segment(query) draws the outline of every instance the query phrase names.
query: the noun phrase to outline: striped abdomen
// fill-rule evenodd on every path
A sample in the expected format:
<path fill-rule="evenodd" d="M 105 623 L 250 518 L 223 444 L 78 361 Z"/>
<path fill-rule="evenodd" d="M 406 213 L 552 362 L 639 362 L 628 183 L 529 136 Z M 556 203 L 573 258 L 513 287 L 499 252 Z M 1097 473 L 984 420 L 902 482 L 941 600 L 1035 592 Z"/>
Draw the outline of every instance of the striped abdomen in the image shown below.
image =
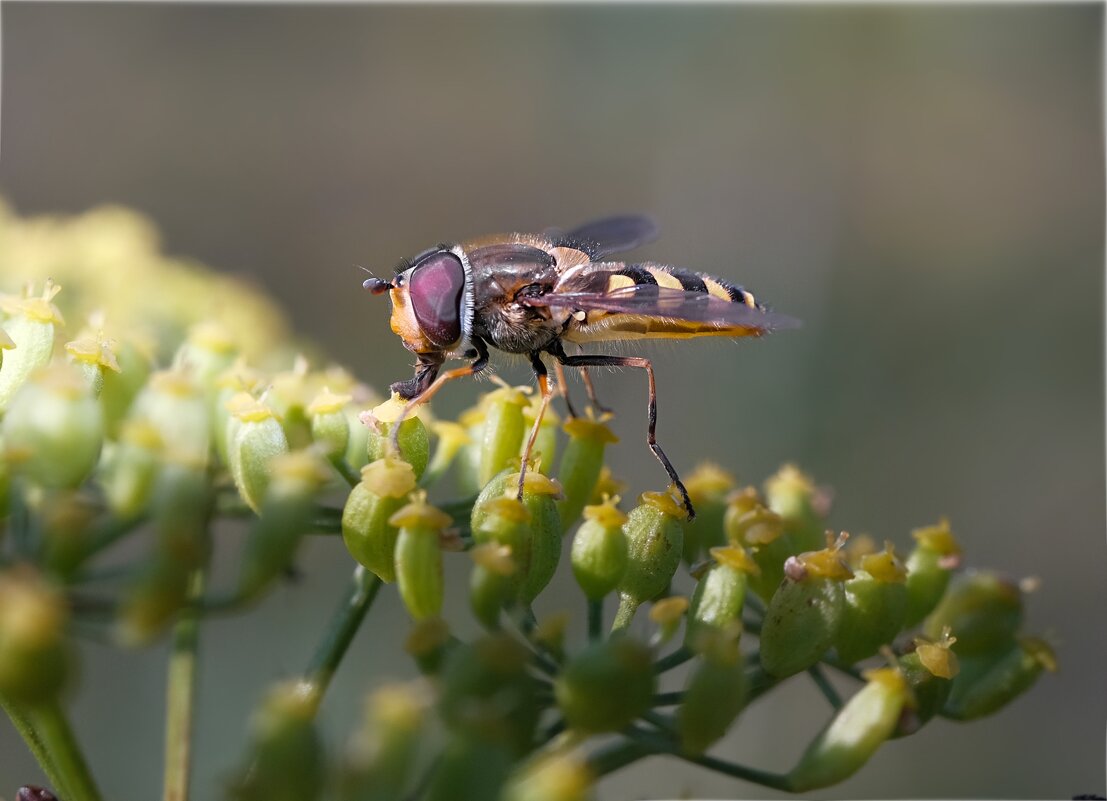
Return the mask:
<path fill-rule="evenodd" d="M 667 300 L 654 308 L 636 313 L 616 312 L 594 309 L 586 311 L 565 334 L 566 339 L 579 342 L 605 340 L 651 338 L 687 338 L 707 336 L 739 337 L 760 335 L 764 330 L 733 324 L 725 319 L 699 319 L 702 309 L 694 298 L 705 294 L 725 303 L 741 304 L 751 309 L 762 309 L 750 292 L 716 277 L 657 264 L 645 263 L 625 265 L 607 272 L 605 294 L 635 286 L 652 285 L 671 290 L 681 290 L 687 294 L 689 308 L 698 307 L 693 319 L 680 319 L 680 303 L 674 304 L 670 293 Z"/>

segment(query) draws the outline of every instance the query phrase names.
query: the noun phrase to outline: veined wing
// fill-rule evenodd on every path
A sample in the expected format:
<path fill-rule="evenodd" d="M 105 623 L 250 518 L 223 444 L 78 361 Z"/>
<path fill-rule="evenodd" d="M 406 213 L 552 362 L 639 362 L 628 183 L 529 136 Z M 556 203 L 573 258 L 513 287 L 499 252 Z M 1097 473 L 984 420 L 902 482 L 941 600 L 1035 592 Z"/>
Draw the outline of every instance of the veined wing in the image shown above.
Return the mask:
<path fill-rule="evenodd" d="M 555 246 L 567 246 L 582 250 L 594 261 L 602 259 L 609 255 L 633 249 L 657 239 L 658 227 L 652 219 L 644 215 L 620 215 L 606 218 L 588 223 L 566 232 L 556 229 L 550 229 L 545 232 Z"/>

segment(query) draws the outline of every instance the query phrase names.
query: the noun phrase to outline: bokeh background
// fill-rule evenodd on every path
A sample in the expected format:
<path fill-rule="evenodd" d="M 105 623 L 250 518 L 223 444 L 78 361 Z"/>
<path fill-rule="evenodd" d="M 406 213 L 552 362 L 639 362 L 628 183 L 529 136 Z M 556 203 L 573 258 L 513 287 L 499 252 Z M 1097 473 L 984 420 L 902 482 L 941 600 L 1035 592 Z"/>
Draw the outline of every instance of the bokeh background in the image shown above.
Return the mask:
<path fill-rule="evenodd" d="M 22 214 L 78 212 L 103 203 L 125 204 L 148 214 L 163 232 L 166 249 L 251 278 L 282 302 L 296 328 L 378 387 L 409 374 L 409 357 L 387 328 L 387 304 L 361 293 L 359 264 L 386 273 L 398 258 L 436 242 L 496 231 L 568 226 L 611 212 L 646 210 L 661 220 L 665 236 L 640 255 L 739 281 L 805 326 L 755 343 L 695 343 L 655 347 L 660 399 L 659 437 L 677 466 L 713 458 L 753 483 L 793 459 L 836 490 L 835 525 L 909 545 L 908 530 L 948 514 L 972 561 L 1043 580 L 1030 608 L 1030 625 L 1056 642 L 1063 668 L 1001 714 L 968 726 L 937 721 L 915 737 L 886 745 L 858 777 L 818 797 L 1062 797 L 1103 791 L 1107 686 L 1104 494 L 1102 8 L 1096 5 L 787 7 L 745 6 L 256 6 L 4 4 L 0 193 Z M 306 550 L 301 584 L 278 591 L 248 617 L 214 622 L 205 631 L 197 743 L 197 799 L 211 798 L 239 756 L 247 717 L 265 682 L 300 670 L 350 569 L 339 542 L 328 539 Z M 165 648 L 122 653 L 90 644 L 73 704 L 77 730 L 110 797 L 124 801 L 158 797 Z M 794 688 L 749 709 L 718 753 L 748 764 L 784 770 L 829 713 L 813 688 L 796 679 Z M 337 743 L 357 718 L 361 693 L 373 680 L 412 673 L 399 649 L 408 625 L 396 599 L 387 592 L 353 646 L 324 709 L 328 738 Z M 601 798 L 772 797 L 773 792 L 660 758 L 614 775 L 600 785 Z M 602 397 L 621 411 L 613 466 L 641 492 L 664 478 L 643 444 L 644 380 L 634 372 L 599 376 Z M 0 725 L 0 795 L 41 775 L 5 719 Z M 446 392 L 435 408 L 448 415 L 472 402 L 477 385 Z M 565 582 L 538 610 L 583 607 Z M 503 376 L 527 381 L 524 366 L 500 359 Z M 452 599 L 464 604 L 458 575 Z"/>

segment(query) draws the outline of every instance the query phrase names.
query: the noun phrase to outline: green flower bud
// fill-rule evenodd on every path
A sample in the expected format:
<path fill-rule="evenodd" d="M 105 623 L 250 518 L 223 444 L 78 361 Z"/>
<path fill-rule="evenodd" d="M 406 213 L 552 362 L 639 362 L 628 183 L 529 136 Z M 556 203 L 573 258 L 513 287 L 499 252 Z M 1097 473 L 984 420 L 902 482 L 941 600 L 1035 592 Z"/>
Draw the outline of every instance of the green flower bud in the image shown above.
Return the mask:
<path fill-rule="evenodd" d="M 458 461 L 457 477 L 459 488 L 464 495 L 478 494 L 487 483 L 480 480 L 481 448 L 484 438 L 484 428 L 485 414 L 483 406 L 480 403 L 461 413 L 457 422 L 465 431 L 468 441 L 463 444 L 459 452 Z"/>
<path fill-rule="evenodd" d="M 167 458 L 200 466 L 208 464 L 210 456 L 210 419 L 206 401 L 200 389 L 189 374 L 180 370 L 155 372 L 135 399 L 129 415 L 129 419 L 147 422 L 157 430 L 163 442 Z"/>
<path fill-rule="evenodd" d="M 696 563 L 710 548 L 726 544 L 727 538 L 724 522 L 727 509 L 727 497 L 735 483 L 734 477 L 715 464 L 706 462 L 700 464 L 686 480 L 685 485 L 696 512 L 696 519 L 685 526 L 683 560 L 688 566 Z"/>
<path fill-rule="evenodd" d="M 391 433 L 391 425 L 401 414 L 406 402 L 395 396 L 362 415 L 362 419 L 369 428 L 367 442 L 368 461 L 372 462 L 389 454 L 389 440 Z M 421 406 L 402 422 L 398 440 L 402 458 L 412 465 L 416 478 L 420 479 L 429 462 L 429 436 L 425 425 L 421 417 L 426 410 Z"/>
<path fill-rule="evenodd" d="M 557 442 L 560 425 L 560 418 L 552 408 L 547 407 L 542 417 L 530 458 L 542 464 L 554 465 L 557 453 Z M 525 431 L 529 432 L 533 426 L 542 404 L 540 395 L 534 395 L 523 410 Z M 524 454 L 526 440 L 525 436 L 519 452 L 520 459 Z"/>
<path fill-rule="evenodd" d="M 61 314 L 52 301 L 61 288 L 48 279 L 39 298 L 30 298 L 30 287 L 23 297 L 0 296 L 0 311 L 8 316 L 5 322 L 5 352 L 0 370 L 0 411 L 7 406 L 17 391 L 34 371 L 48 363 L 52 354 L 57 326 L 64 325 Z"/>
<path fill-rule="evenodd" d="M 502 796 L 503 801 L 587 801 L 591 796 L 590 790 L 595 778 L 582 756 L 570 753 L 555 753 L 520 765 L 508 781 Z"/>
<path fill-rule="evenodd" d="M 853 576 L 840 551 L 844 537 L 823 550 L 805 553 L 789 559 L 785 567 L 785 579 L 769 603 L 760 634 L 760 659 L 762 666 L 770 675 L 782 678 L 795 674 L 815 664 L 835 641 L 843 616 L 845 604 L 845 582 Z"/>
<path fill-rule="evenodd" d="M 289 567 L 299 544 L 313 517 L 316 495 L 329 479 L 331 473 L 312 451 L 298 451 L 275 456 L 270 464 L 272 477 L 258 518 L 254 522 L 244 546 L 238 589 L 239 597 L 248 598 L 256 596 Z"/>
<path fill-rule="evenodd" d="M 458 643 L 452 636 L 446 623 L 440 618 L 435 617 L 416 622 L 405 643 L 405 650 L 415 661 L 420 672 L 426 675 L 438 675 L 447 657 Z"/>
<path fill-rule="evenodd" d="M 961 549 L 949 527 L 949 522 L 943 519 L 937 525 L 914 530 L 911 534 L 918 543 L 906 561 L 908 603 L 904 626 L 909 628 L 918 624 L 938 605 L 948 585 L 951 571 L 960 565 Z"/>
<path fill-rule="evenodd" d="M 523 410 L 528 404 L 527 396 L 518 388 L 503 387 L 488 394 L 482 401 L 485 416 L 480 449 L 479 481 L 483 484 L 491 480 L 495 475 L 511 465 L 519 456 L 526 432 Z"/>
<path fill-rule="evenodd" d="M 792 465 L 786 465 L 764 483 L 769 508 L 782 518 L 785 530 L 797 552 L 817 549 L 823 544 L 824 520 L 820 508 L 825 502 L 816 489 L 811 478 Z"/>
<path fill-rule="evenodd" d="M 961 670 L 953 680 L 949 695 L 942 709 L 942 716 L 955 720 L 966 721 L 992 714 L 1005 706 L 1032 686 L 1043 670 L 1055 672 L 1057 668 L 1055 655 L 1049 645 L 1037 638 L 1019 638 L 1003 650 L 960 657 Z"/>
<path fill-rule="evenodd" d="M 683 527 L 687 514 L 683 507 L 669 493 L 647 492 L 640 497 L 641 504 L 631 511 L 624 527 L 628 548 L 627 568 L 618 586 L 620 602 L 614 625 L 617 630 L 628 626 L 638 606 L 665 591 L 680 562 L 683 545 Z"/>
<path fill-rule="evenodd" d="M 389 523 L 389 518 L 403 506 L 407 497 L 416 487 L 416 478 L 410 464 L 396 459 L 384 458 L 362 468 L 362 481 L 351 490 L 343 510 L 342 531 L 345 544 L 351 555 L 360 563 L 384 581 L 390 583 L 396 580 L 395 553 L 399 530 Z"/>
<path fill-rule="evenodd" d="M 155 427 L 146 421 L 135 420 L 125 422 L 119 433 L 119 441 L 101 463 L 103 470 L 100 480 L 109 507 L 116 516 L 124 520 L 136 518 L 145 511 L 151 495 L 164 448 L 160 435 Z"/>
<path fill-rule="evenodd" d="M 439 542 L 440 536 L 453 522 L 449 515 L 426 503 L 424 493 L 415 492 L 412 501 L 390 517 L 388 522 L 399 529 L 395 550 L 395 563 L 398 588 L 405 605 L 414 619 L 419 620 L 438 616 L 441 610 L 444 592 L 442 558 Z"/>
<path fill-rule="evenodd" d="M 571 551 L 571 563 L 574 576 L 586 596 L 591 600 L 599 600 L 614 590 L 625 573 L 628 560 L 628 546 L 623 527 L 628 517 L 617 509 L 618 497 L 605 499 L 602 504 L 584 507 L 585 521 L 578 529 L 573 539 Z"/>
<path fill-rule="evenodd" d="M 251 720 L 252 740 L 241 774 L 232 783 L 228 794 L 237 801 L 311 801 L 320 797 L 323 789 L 325 768 L 322 742 L 313 722 L 318 700 L 305 683 L 289 682 L 272 688 Z"/>
<path fill-rule="evenodd" d="M 845 605 L 835 644 L 839 662 L 852 664 L 875 654 L 882 645 L 889 644 L 903 627 L 907 604 L 906 569 L 900 560 L 895 556 L 892 544 L 888 541 L 883 552 L 861 556 L 860 567 L 845 584 Z"/>
<path fill-rule="evenodd" d="M 938 641 L 932 642 L 920 637 L 914 639 L 915 650 L 899 658 L 898 664 L 912 692 L 915 702 L 914 708 L 906 709 L 897 726 L 896 737 L 915 733 L 942 709 L 950 693 L 953 678 L 959 673 L 959 662 L 951 647 L 955 640 L 946 629 Z"/>
<path fill-rule="evenodd" d="M 784 523 L 780 516 L 763 505 L 755 488 L 748 487 L 730 495 L 724 517 L 724 529 L 730 543 L 747 549 L 760 572 L 750 574 L 749 583 L 752 590 L 766 603 L 770 600 L 784 578 L 784 565 L 786 560 L 797 552 L 791 539 L 784 531 Z"/>
<path fill-rule="evenodd" d="M 527 648 L 507 634 L 494 633 L 455 649 L 448 658 L 441 677 L 440 714 L 447 726 L 456 733 L 487 741 L 502 742 L 519 755 L 530 752 L 541 709 L 537 696 L 538 685 L 529 672 L 530 654 Z"/>
<path fill-rule="evenodd" d="M 94 396 L 99 396 L 103 387 L 105 372 L 121 373 L 121 369 L 115 353 L 119 346 L 115 341 L 105 337 L 102 331 L 94 333 L 88 332 L 65 345 L 65 349 L 71 361 L 78 366 L 85 378 Z"/>
<path fill-rule="evenodd" d="M 69 673 L 70 655 L 65 644 L 64 631 L 68 615 L 64 596 L 29 569 L 17 568 L 0 574 L 0 694 L 14 701 L 33 704 L 52 699 L 61 690 Z"/>
<path fill-rule="evenodd" d="M 79 490 L 48 490 L 34 506 L 39 522 L 42 551 L 40 562 L 44 570 L 64 581 L 68 581 L 75 573 L 88 554 L 90 526 L 97 512 L 96 504 L 84 493 Z"/>
<path fill-rule="evenodd" d="M 339 798 L 345 801 L 390 801 L 401 797 L 414 768 L 430 700 L 428 687 L 423 682 L 390 683 L 373 692 L 367 702 L 364 726 L 355 734 L 339 783 Z"/>
<path fill-rule="evenodd" d="M 746 681 L 743 663 L 737 644 L 737 638 L 728 633 L 713 630 L 702 634 L 700 640 L 702 657 L 687 683 L 682 703 L 677 712 L 677 726 L 683 750 L 688 754 L 697 755 L 704 753 L 711 745 L 723 737 L 743 709 L 746 701 Z"/>
<path fill-rule="evenodd" d="M 796 766 L 787 776 L 788 790 L 801 793 L 837 784 L 854 774 L 894 732 L 903 709 L 911 703 L 910 689 L 902 673 L 894 668 L 880 668 L 866 672 L 868 683 L 845 704 L 807 749 Z"/>
<path fill-rule="evenodd" d="M 311 421 L 312 440 L 322 446 L 324 453 L 331 459 L 344 458 L 349 444 L 350 436 L 350 422 L 344 410 L 352 400 L 352 396 L 332 393 L 329 388 L 325 388 L 307 407 L 307 413 Z"/>
<path fill-rule="evenodd" d="M 557 703 L 569 727 L 584 733 L 599 733 L 619 730 L 650 708 L 656 683 L 650 649 L 630 636 L 621 636 L 592 644 L 574 656 L 554 682 Z"/>
<path fill-rule="evenodd" d="M 442 752 L 440 762 L 426 794 L 427 801 L 501 801 L 501 792 L 513 763 L 513 757 L 508 745 L 498 741 L 491 741 L 456 733 L 446 745 Z"/>
<path fill-rule="evenodd" d="M 173 360 L 174 364 L 187 366 L 197 382 L 209 396 L 214 396 L 218 390 L 217 379 L 233 364 L 236 348 L 230 332 L 220 323 L 213 321 L 203 321 L 192 326 Z"/>
<path fill-rule="evenodd" d="M 606 423 L 611 415 L 605 415 L 598 420 L 577 417 L 569 420 L 563 426 L 569 438 L 558 471 L 558 478 L 564 488 L 565 498 L 558 507 L 565 531 L 577 521 L 584 507 L 590 499 L 603 466 L 604 452 L 607 444 L 619 442 Z"/>
<path fill-rule="evenodd" d="M 956 651 L 960 657 L 1003 650 L 1012 643 L 1023 619 L 1023 607 L 1020 589 L 1017 583 L 991 571 L 972 571 L 961 576 L 951 585 L 937 606 L 924 622 L 923 633 L 931 639 L 937 639 L 946 626 L 958 637 Z"/>
<path fill-rule="evenodd" d="M 103 438 L 103 419 L 101 410 L 77 368 L 63 362 L 45 368 L 24 384 L 11 400 L 8 410 L 0 423 L 8 459 L 14 470 L 32 482 L 46 487 L 71 488 L 80 484 L 93 469 L 99 456 Z"/>
<path fill-rule="evenodd" d="M 517 566 L 512 556 L 511 546 L 488 542 L 474 547 L 470 552 L 474 565 L 470 578 L 470 604 L 475 616 L 486 627 L 492 629 L 498 627 L 500 613 L 504 606 L 514 600 L 517 594 Z"/>
<path fill-rule="evenodd" d="M 232 415 L 228 425 L 228 465 L 238 491 L 244 502 L 257 513 L 270 481 L 270 462 L 274 457 L 289 452 L 289 444 L 284 431 L 273 410 L 266 404 L 245 393 L 239 393 L 227 403 Z"/>
<path fill-rule="evenodd" d="M 751 576 L 757 575 L 759 569 L 745 550 L 737 546 L 711 548 L 710 553 L 714 563 L 700 579 L 692 596 L 690 616 L 685 641 L 688 646 L 698 650 L 701 638 L 720 632 L 733 632 L 738 636 L 741 631 L 741 619 L 747 587 Z"/>

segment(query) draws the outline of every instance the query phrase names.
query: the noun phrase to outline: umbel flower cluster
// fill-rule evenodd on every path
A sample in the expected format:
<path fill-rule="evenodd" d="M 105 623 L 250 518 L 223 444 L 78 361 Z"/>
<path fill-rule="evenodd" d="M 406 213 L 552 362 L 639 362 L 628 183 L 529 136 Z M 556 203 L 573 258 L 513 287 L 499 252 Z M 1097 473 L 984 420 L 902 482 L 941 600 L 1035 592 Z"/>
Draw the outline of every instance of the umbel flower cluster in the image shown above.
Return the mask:
<path fill-rule="evenodd" d="M 568 801 L 589 798 L 601 776 L 655 754 L 670 755 L 776 789 L 804 793 L 852 776 L 886 741 L 912 734 L 936 717 L 964 721 L 995 713 L 1055 664 L 1049 646 L 1022 633 L 1024 583 L 963 565 L 962 548 L 946 522 L 919 528 L 897 545 L 828 532 L 828 496 L 795 467 L 785 466 L 760 487 L 740 486 L 721 468 L 703 465 L 686 482 L 699 514 L 693 523 L 667 488 L 632 495 L 604 464 L 615 439 L 604 415 L 544 420 L 519 497 L 520 453 L 538 404 L 530 389 L 499 385 L 456 421 L 435 420 L 424 407 L 403 421 L 394 449 L 389 437 L 403 407 L 290 339 L 279 314 L 263 296 L 239 282 L 161 255 L 150 227 L 134 214 L 108 208 L 71 219 L 22 219 L 0 212 L 0 510 L 0 703 L 43 769 L 50 786 L 20 788 L 18 798 L 93 801 L 102 797 L 64 713 L 77 669 L 74 638 L 91 635 L 128 649 L 170 637 L 166 707 L 165 798 L 188 798 L 196 654 L 207 615 L 242 613 L 291 573 L 303 538 L 328 535 L 349 553 L 353 577 L 304 672 L 264 691 L 244 741 L 239 771 L 221 788 L 198 788 L 196 796 L 272 801 L 430 799 Z M 331 679 L 380 592 L 397 592 L 410 615 L 411 680 L 367 688 L 363 719 L 344 745 L 326 754 L 315 720 Z M 784 774 L 732 762 L 717 744 L 760 696 L 796 680 L 815 682 L 827 699 L 826 721 Z M 443 617 L 445 561 L 468 564 L 468 611 L 485 633 L 462 642 Z M 209 582 L 215 522 L 233 518 L 247 531 L 228 587 Z M 572 572 L 581 595 L 554 603 L 567 612 L 538 619 L 531 608 L 558 570 Z M 587 613 L 587 638 L 567 635 L 568 614 Z M 695 582 L 689 597 L 674 592 L 674 577 L 685 570 Z M 857 691 L 842 699 L 827 673 L 848 677 Z"/>

